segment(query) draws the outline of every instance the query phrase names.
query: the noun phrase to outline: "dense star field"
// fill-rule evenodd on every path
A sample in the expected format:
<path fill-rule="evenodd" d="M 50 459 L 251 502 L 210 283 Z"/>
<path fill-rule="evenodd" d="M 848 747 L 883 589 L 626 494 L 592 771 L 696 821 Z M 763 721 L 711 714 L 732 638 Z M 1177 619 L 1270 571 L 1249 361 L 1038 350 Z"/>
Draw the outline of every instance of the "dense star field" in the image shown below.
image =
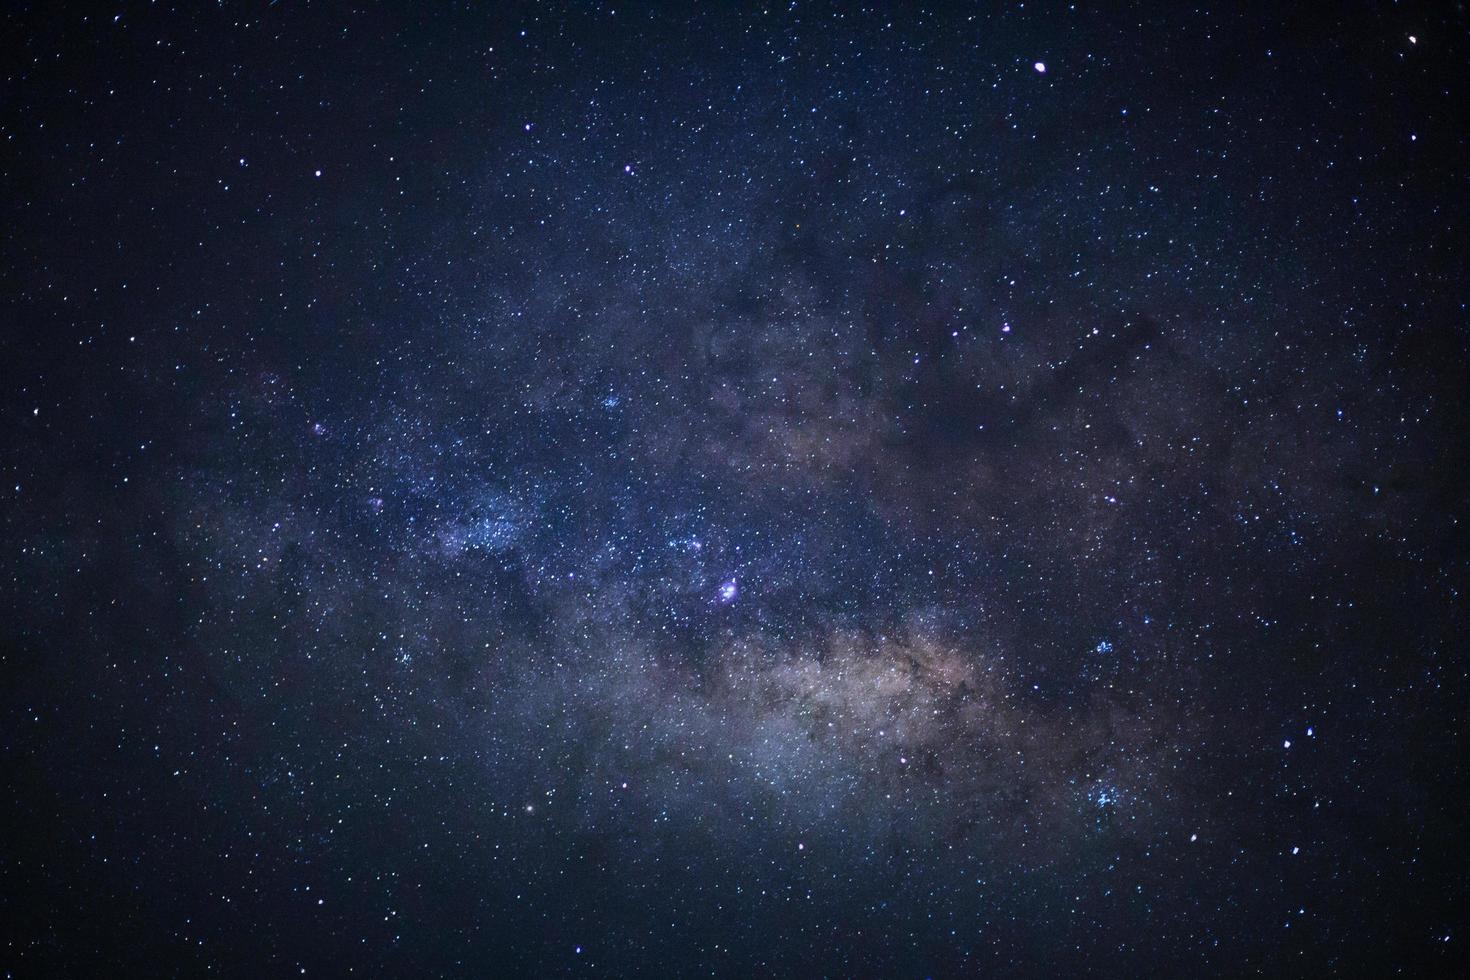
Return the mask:
<path fill-rule="evenodd" d="M 0 151 L 0 593 L 5 833 L 0 853 L 0 967 L 7 976 L 1449 976 L 1470 960 L 1470 795 L 1466 757 L 1470 313 L 1467 11 L 1454 4 L 1043 5 L 280 3 L 12 5 L 4 10 Z"/>

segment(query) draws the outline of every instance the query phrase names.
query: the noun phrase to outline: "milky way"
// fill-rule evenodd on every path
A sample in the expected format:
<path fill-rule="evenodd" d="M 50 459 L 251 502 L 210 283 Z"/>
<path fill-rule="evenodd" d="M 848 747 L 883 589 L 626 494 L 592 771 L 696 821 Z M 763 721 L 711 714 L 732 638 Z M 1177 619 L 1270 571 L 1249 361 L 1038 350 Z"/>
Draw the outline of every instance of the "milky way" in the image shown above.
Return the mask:
<path fill-rule="evenodd" d="M 1428 5 L 1258 11 L 1158 8 L 1121 15 L 1011 4 L 874 9 L 829 4 L 368 8 L 285 3 L 218 9 L 15 9 L 5 16 L 4 182 L 3 729 L 13 836 L 0 859 L 0 967 L 30 975 L 857 976 L 1452 975 L 1465 940 L 1467 457 L 1465 14 Z"/>

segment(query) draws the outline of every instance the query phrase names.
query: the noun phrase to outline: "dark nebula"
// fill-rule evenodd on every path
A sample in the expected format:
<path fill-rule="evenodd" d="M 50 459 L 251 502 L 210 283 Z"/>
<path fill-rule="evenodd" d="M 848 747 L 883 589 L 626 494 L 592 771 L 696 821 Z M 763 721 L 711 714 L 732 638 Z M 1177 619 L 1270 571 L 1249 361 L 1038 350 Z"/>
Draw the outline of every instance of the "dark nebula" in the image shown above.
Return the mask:
<path fill-rule="evenodd" d="M 1470 794 L 1466 767 L 1470 304 L 1470 15 L 1455 3 L 1052 5 L 280 3 L 14 4 L 1 13 L 0 236 L 0 495 L 5 834 L 0 853 L 0 967 L 6 976 L 1426 977 L 1464 975 L 1470 891 Z"/>

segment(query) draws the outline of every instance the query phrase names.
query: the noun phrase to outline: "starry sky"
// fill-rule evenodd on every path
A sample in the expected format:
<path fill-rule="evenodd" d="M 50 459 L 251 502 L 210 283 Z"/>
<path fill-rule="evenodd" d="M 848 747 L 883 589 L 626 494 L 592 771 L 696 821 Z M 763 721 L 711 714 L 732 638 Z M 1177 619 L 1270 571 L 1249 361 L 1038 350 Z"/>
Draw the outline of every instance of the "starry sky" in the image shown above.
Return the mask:
<path fill-rule="evenodd" d="M 7 831 L 0 853 L 0 967 L 7 976 L 697 976 L 1444 976 L 1464 964 L 1470 881 L 1466 747 L 1470 322 L 1468 16 L 1463 4 L 626 3 L 280 3 L 13 3 L 0 14 L 0 411 L 0 738 Z"/>

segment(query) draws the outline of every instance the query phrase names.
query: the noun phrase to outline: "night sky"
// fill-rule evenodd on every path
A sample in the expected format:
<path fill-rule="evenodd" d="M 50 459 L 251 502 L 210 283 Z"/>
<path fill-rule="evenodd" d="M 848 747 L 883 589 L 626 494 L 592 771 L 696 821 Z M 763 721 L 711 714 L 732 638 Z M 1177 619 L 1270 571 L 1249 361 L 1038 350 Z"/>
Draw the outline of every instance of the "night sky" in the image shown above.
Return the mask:
<path fill-rule="evenodd" d="M 0 16 L 0 767 L 0 969 L 5 977 L 90 976 L 1453 976 L 1470 960 L 1470 782 L 1466 758 L 1470 565 L 1470 17 L 1461 3 L 1059 5 L 1028 3 L 328 4 L 9 4 Z"/>

